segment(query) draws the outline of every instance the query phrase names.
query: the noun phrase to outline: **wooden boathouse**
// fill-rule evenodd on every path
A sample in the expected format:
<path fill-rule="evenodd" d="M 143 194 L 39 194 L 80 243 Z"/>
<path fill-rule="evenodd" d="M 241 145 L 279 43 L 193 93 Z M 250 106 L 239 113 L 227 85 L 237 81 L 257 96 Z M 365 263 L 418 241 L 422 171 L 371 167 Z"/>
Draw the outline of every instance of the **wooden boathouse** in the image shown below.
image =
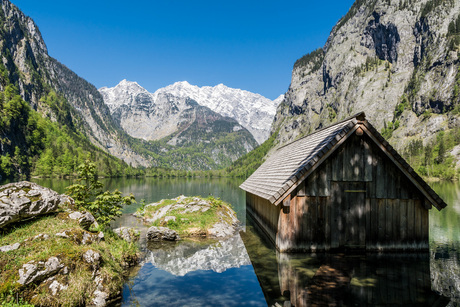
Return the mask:
<path fill-rule="evenodd" d="M 279 251 L 290 252 L 330 250 L 405 251 L 429 250 L 429 211 L 433 206 L 440 211 L 447 205 L 391 146 L 365 118 L 364 112 L 359 114 L 320 130 L 280 148 L 269 157 L 240 187 L 246 191 L 246 206 L 248 212 L 276 246 Z"/>

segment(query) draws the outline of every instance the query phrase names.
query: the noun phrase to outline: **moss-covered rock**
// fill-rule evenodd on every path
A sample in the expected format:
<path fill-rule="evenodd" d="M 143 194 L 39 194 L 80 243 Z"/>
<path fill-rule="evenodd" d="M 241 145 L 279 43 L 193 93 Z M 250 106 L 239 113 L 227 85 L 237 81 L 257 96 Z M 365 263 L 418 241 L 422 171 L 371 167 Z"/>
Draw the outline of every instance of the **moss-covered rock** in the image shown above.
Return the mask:
<path fill-rule="evenodd" d="M 35 183 L 25 181 L 12 183 L 0 186 L 0 229 L 12 223 L 19 222 L 23 220 L 33 218 L 37 216 L 58 211 L 59 206 L 65 204 L 72 205 L 74 200 L 66 195 L 58 193 L 48 188 L 43 187 Z"/>

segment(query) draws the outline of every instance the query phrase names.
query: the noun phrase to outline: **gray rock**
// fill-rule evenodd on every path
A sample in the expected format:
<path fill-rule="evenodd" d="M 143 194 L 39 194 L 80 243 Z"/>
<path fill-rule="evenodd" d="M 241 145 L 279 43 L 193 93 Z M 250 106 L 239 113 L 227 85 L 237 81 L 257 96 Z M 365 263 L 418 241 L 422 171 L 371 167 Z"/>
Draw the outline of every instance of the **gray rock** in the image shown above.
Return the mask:
<path fill-rule="evenodd" d="M 412 140 L 421 139 L 425 145 L 436 141 L 436 133 L 441 130 L 447 130 L 448 117 L 459 119 L 460 115 L 449 112 L 459 100 L 455 95 L 458 86 L 456 78 L 459 65 L 457 47 L 453 53 L 449 45 L 451 40 L 446 33 L 450 22 L 460 14 L 460 1 L 455 1 L 445 6 L 439 5 L 421 19 L 421 14 L 427 2 L 417 1 L 409 7 L 403 8 L 392 2 L 379 0 L 370 5 L 363 4 L 347 13 L 346 22 L 340 23 L 332 29 L 326 44 L 320 53 L 310 54 L 310 60 L 298 62 L 293 69 L 291 83 L 284 100 L 279 106 L 271 129 L 272 133 L 277 132 L 277 142 L 279 147 L 329 124 L 339 121 L 360 111 L 364 111 L 369 122 L 380 132 L 388 122 L 398 120 L 399 126 L 388 141 L 400 152 L 404 151 Z M 409 104 L 401 115 L 395 117 L 395 109 L 402 101 L 402 95 L 409 96 Z M 425 111 L 432 113 L 429 118 L 421 116 Z M 460 156 L 456 156 L 457 169 L 460 165 Z M 370 59 L 379 60 L 370 66 Z"/>
<path fill-rule="evenodd" d="M 97 252 L 91 249 L 89 249 L 83 254 L 83 258 L 87 263 L 92 264 L 98 264 L 100 263 L 101 255 Z"/>
<path fill-rule="evenodd" d="M 98 227 L 98 224 L 96 220 L 92 214 L 88 212 L 83 212 L 75 211 L 71 213 L 70 212 L 69 217 L 70 219 L 77 220 L 82 228 L 89 231 L 90 226 L 94 224 L 95 227 Z"/>
<path fill-rule="evenodd" d="M 165 216 L 164 218 L 164 222 L 167 223 L 170 221 L 176 222 L 174 221 L 176 221 L 176 217 L 174 216 Z"/>
<path fill-rule="evenodd" d="M 64 285 L 55 280 L 50 284 L 49 288 L 53 296 L 54 296 L 60 291 L 67 289 L 69 287 L 66 285 Z"/>
<path fill-rule="evenodd" d="M 100 307 L 106 306 L 107 305 L 107 301 L 110 296 L 103 284 L 103 278 L 97 275 L 94 281 L 94 282 L 96 286 L 96 290 L 93 292 L 92 301 L 93 305 Z"/>
<path fill-rule="evenodd" d="M 95 306 L 106 306 L 107 304 L 107 299 L 109 298 L 109 294 L 105 292 L 98 290 L 96 290 L 93 294 L 93 301 L 92 301 Z"/>
<path fill-rule="evenodd" d="M 19 270 L 19 277 L 18 283 L 23 285 L 27 285 L 31 283 L 40 281 L 46 278 L 56 274 L 65 266 L 61 263 L 57 257 L 50 257 L 46 262 L 40 261 L 39 262 L 33 261 L 23 265 L 23 268 Z"/>
<path fill-rule="evenodd" d="M 215 224 L 212 227 L 207 230 L 207 237 L 223 238 L 228 237 L 233 235 L 237 229 L 237 228 L 232 225 L 230 225 L 226 223 L 219 222 Z"/>
<path fill-rule="evenodd" d="M 125 227 L 121 227 L 113 230 L 117 235 L 123 239 L 128 242 L 133 242 L 138 240 L 140 235 L 140 231 L 133 228 Z"/>
<path fill-rule="evenodd" d="M 147 240 L 150 241 L 159 241 L 163 240 L 170 241 L 175 241 L 180 240 L 179 236 L 176 231 L 170 229 L 165 227 L 159 227 L 153 226 L 148 229 L 147 234 Z"/>
<path fill-rule="evenodd" d="M 23 181 L 21 182 L 11 183 L 6 185 L 0 186 L 0 229 L 11 223 L 18 222 L 23 220 L 32 218 L 39 215 L 56 212 L 60 204 L 73 203 L 73 199 L 63 194 L 62 195 L 52 190 L 31 182 Z"/>
<path fill-rule="evenodd" d="M 14 250 L 16 250 L 20 247 L 20 243 L 15 243 L 15 244 L 3 246 L 0 247 L 0 252 L 6 252 Z"/>

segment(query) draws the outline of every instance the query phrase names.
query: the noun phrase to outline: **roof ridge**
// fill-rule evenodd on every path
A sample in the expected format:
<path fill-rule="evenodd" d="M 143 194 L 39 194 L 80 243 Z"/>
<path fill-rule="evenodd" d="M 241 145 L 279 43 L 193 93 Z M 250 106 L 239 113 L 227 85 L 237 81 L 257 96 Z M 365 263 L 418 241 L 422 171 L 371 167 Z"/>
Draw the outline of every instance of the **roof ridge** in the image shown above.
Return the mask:
<path fill-rule="evenodd" d="M 313 135 L 323 131 L 323 130 L 332 128 L 333 127 L 341 124 L 345 122 L 349 121 L 353 119 L 362 120 L 364 119 L 365 121 L 365 115 L 364 111 L 361 111 L 351 116 L 336 123 L 329 126 L 324 127 L 313 132 L 309 134 L 291 142 L 280 147 L 275 151 L 277 151 L 292 144 L 302 140 Z"/>

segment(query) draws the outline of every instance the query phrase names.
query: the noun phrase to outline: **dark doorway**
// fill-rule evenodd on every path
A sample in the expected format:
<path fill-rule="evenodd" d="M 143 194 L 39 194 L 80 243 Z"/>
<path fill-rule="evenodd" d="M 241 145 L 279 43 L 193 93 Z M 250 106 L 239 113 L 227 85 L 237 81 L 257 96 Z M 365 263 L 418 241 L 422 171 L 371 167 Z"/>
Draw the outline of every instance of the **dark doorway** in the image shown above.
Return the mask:
<path fill-rule="evenodd" d="M 366 182 L 331 182 L 332 196 L 331 221 L 332 221 L 331 230 L 331 248 L 356 249 L 365 249 L 366 245 L 366 215 L 365 210 L 366 186 Z"/>

